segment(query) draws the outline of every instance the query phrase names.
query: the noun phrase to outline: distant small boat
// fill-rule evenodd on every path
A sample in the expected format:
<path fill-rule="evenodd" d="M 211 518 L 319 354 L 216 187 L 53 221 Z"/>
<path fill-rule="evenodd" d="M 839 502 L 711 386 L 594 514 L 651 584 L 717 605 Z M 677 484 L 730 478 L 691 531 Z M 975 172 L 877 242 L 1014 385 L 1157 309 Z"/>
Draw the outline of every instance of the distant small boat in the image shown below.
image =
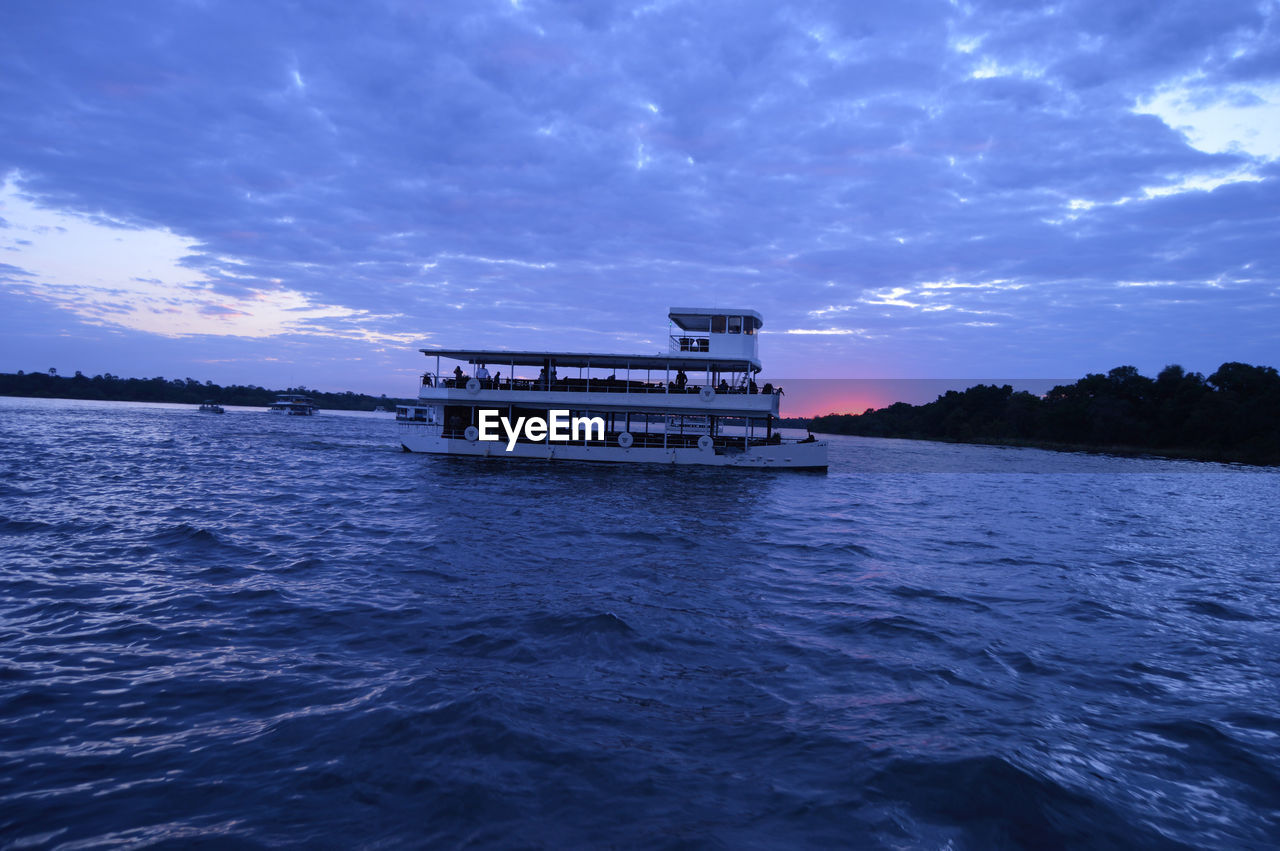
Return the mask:
<path fill-rule="evenodd" d="M 310 416 L 316 414 L 317 407 L 309 397 L 302 395 L 282 394 L 277 396 L 277 400 L 268 406 L 268 412 L 296 416 Z"/>
<path fill-rule="evenodd" d="M 199 406 L 199 412 L 203 413 L 224 414 L 225 412 L 222 406 L 210 400 L 206 400 Z"/>
<path fill-rule="evenodd" d="M 383 406 L 379 405 L 374 407 L 373 412 L 378 413 L 384 413 L 388 410 Z"/>

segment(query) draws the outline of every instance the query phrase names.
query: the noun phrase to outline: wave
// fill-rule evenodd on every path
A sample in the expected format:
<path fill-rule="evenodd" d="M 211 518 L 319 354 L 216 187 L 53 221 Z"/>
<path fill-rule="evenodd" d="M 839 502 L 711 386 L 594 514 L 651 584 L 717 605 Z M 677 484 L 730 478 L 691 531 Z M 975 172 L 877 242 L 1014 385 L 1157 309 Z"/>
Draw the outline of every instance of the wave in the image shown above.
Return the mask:
<path fill-rule="evenodd" d="M 1191 848 L 1136 822 L 1132 814 L 1119 811 L 1101 796 L 1067 788 L 1052 779 L 1020 767 L 999 756 L 986 755 L 947 760 L 902 759 L 893 762 L 870 779 L 869 788 L 872 797 L 905 804 L 912 818 L 922 823 L 950 825 L 963 836 L 962 847 L 1049 849 L 1089 848 L 1106 849 L 1174 849 Z"/>
<path fill-rule="evenodd" d="M 106 416 L 51 404 L 12 414 L 0 461 L 25 491 L 0 508 L 0 707 L 6 708 L 0 834 L 14 844 L 198 844 L 355 846 L 736 847 L 1276 847 L 1277 738 L 1274 579 L 1264 567 L 1280 561 L 1274 474 L 1178 476 L 1178 488 L 1161 465 L 1069 456 L 1054 464 L 1081 476 L 850 474 L 887 453 L 879 441 L 833 439 L 831 475 L 724 476 L 720 471 L 634 469 L 403 456 L 390 421 L 330 416 L 285 429 L 264 414 L 219 420 L 236 438 L 210 441 L 211 420 L 118 405 Z M 951 445 L 911 444 L 926 468 L 940 452 L 950 467 L 990 470 L 989 453 Z M 169 446 L 136 435 L 176 435 Z"/>
<path fill-rule="evenodd" d="M 1201 599 L 1190 599 L 1184 601 L 1187 609 L 1193 612 L 1222 620 L 1237 621 L 1256 621 L 1257 617 L 1217 601 Z"/>

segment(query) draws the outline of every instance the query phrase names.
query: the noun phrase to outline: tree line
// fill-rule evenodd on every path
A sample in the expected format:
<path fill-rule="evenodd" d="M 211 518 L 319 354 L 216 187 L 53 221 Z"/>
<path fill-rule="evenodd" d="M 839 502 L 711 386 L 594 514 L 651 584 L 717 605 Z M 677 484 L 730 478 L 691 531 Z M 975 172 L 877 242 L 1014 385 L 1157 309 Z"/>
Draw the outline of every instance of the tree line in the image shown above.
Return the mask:
<path fill-rule="evenodd" d="M 73 377 L 59 376 L 50 372 L 20 372 L 14 373 L 0 373 L 0 396 L 15 396 L 120 401 L 177 403 L 197 405 L 208 399 L 223 405 L 265 407 L 283 393 L 306 395 L 320 408 L 338 410 L 373 410 L 377 405 L 389 409 L 398 404 L 413 404 L 413 401 L 350 392 L 332 393 L 294 387 L 283 390 L 272 390 L 250 385 L 218 385 L 209 381 L 201 382 L 194 379 L 127 378 L 106 374 L 89 377 L 77 371 Z"/>
<path fill-rule="evenodd" d="M 1275 368 L 1230 362 L 1207 377 L 1175 365 L 1167 366 L 1154 379 L 1141 375 L 1134 366 L 1120 366 L 1104 374 L 1090 374 L 1072 384 L 1056 386 L 1043 397 L 1006 386 L 978 385 L 960 392 L 951 390 L 926 405 L 897 404 L 856 414 L 831 414 L 812 418 L 809 428 L 818 433 L 1091 449 L 1126 450 L 1260 464 L 1280 464 L 1280 375 Z"/>

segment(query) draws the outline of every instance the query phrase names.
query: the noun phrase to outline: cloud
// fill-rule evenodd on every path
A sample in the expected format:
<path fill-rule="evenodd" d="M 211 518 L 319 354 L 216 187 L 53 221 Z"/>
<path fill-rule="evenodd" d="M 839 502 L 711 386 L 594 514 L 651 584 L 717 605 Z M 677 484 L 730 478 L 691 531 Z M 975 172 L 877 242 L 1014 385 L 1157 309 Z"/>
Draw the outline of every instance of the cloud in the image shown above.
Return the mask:
<path fill-rule="evenodd" d="M 16 190 L 12 181 L 0 186 L 0 207 L 20 223 L 11 229 L 31 239 L 13 237 L 30 269 L 0 265 L 0 275 L 12 283 L 12 290 L 53 304 L 91 325 L 106 325 L 168 337 L 184 337 L 196 335 L 255 338 L 297 334 L 410 344 L 415 340 L 407 335 L 386 334 L 364 327 L 368 322 L 387 319 L 362 310 L 316 303 L 303 293 L 280 286 L 280 281 L 255 281 L 245 275 L 233 294 L 219 291 L 216 281 L 183 267 L 182 262 L 193 243 L 166 230 L 124 227 L 101 216 L 77 216 L 41 209 Z M 78 261 L 81 254 L 93 257 L 93 271 L 85 272 Z"/>
<path fill-rule="evenodd" d="M 1164 87 L 1138 104 L 1134 111 L 1159 116 L 1164 122 L 1185 134 L 1189 143 L 1199 150 L 1213 153 L 1242 151 L 1253 156 L 1274 159 L 1280 157 L 1280 82 L 1260 85 L 1243 84 L 1226 87 L 1205 85 L 1201 80 L 1191 79 Z"/>
<path fill-rule="evenodd" d="M 1280 74 L 1275 4 L 1066 2 L 1049 6 L 984 2 L 550 4 L 547 2 L 372 3 L 324 9 L 269 3 L 234 9 L 219 3 L 9 7 L 0 16 L 0 168 L 30 207 L 5 209 L 0 258 L 32 274 L 4 287 L 58 306 L 67 318 L 152 335 L 218 336 L 229 360 L 248 337 L 322 349 L 331 339 L 373 347 L 432 339 L 529 348 L 652 349 L 670 304 L 738 302 L 762 311 L 768 328 L 788 329 L 763 355 L 792 375 L 816 361 L 853 376 L 868 369 L 924 375 L 970 362 L 976 372 L 1067 374 L 1133 361 L 1150 370 L 1174 358 L 1205 370 L 1228 358 L 1274 360 L 1276 298 L 1277 176 L 1272 123 Z M 54 259 L 37 227 L 63 227 L 76 248 Z"/>

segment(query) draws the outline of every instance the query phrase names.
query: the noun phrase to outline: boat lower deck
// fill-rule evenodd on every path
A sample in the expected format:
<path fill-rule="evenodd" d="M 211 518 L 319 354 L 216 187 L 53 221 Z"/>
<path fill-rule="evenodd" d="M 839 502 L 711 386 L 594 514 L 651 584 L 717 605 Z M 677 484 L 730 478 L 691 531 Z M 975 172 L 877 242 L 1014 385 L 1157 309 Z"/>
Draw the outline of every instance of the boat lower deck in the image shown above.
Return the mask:
<path fill-rule="evenodd" d="M 402 448 L 410 452 L 487 457 L 505 459 L 569 460 L 611 463 L 636 463 L 761 468 L 827 470 L 827 444 L 823 441 L 758 440 L 747 441 L 740 437 L 711 438 L 706 435 L 650 433 L 633 435 L 629 442 L 624 433 L 606 434 L 604 440 L 582 440 L 571 442 L 536 442 L 521 440 L 511 445 L 502 441 L 484 441 L 468 438 L 465 432 L 447 431 L 439 426 L 403 421 L 399 425 Z"/>

